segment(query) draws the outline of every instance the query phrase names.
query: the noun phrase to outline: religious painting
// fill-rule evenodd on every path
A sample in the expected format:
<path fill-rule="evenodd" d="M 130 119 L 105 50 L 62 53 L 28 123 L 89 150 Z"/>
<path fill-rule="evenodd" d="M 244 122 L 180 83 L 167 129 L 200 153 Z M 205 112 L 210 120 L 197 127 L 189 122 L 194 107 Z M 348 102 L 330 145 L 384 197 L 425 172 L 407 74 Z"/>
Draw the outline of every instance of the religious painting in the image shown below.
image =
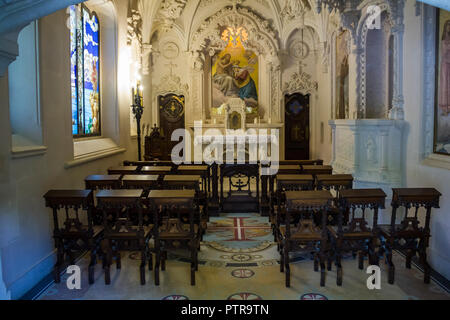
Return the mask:
<path fill-rule="evenodd" d="M 345 30 L 339 34 L 336 38 L 336 68 L 335 72 L 336 78 L 336 95 L 335 93 L 336 100 L 335 107 L 336 105 L 335 116 L 336 119 L 345 119 L 349 109 L 349 68 L 348 59 L 349 55 L 348 48 L 348 31 Z"/>
<path fill-rule="evenodd" d="M 72 134 L 77 137 L 95 135 L 100 135 L 100 92 L 99 81 L 100 59 L 100 50 L 99 21 L 96 14 L 90 12 L 88 8 L 83 5 L 74 5 L 69 7 L 70 17 L 70 38 L 71 50 L 70 54 L 71 62 L 71 84 L 72 106 Z"/>
<path fill-rule="evenodd" d="M 225 30 L 222 38 L 226 37 L 229 41 L 227 47 L 219 53 L 216 53 L 212 58 L 212 114 L 222 114 L 221 106 L 230 98 L 240 98 L 246 102 L 246 113 L 253 113 L 257 111 L 258 101 L 258 57 L 253 51 L 245 49 L 241 41 L 241 36 L 232 36 L 230 30 Z"/>
<path fill-rule="evenodd" d="M 436 96 L 435 119 L 434 142 L 434 152 L 439 154 L 450 155 L 450 12 L 445 10 L 439 9 L 437 15 L 437 30 L 436 51 L 437 57 L 436 64 L 437 68 L 436 77 Z"/>

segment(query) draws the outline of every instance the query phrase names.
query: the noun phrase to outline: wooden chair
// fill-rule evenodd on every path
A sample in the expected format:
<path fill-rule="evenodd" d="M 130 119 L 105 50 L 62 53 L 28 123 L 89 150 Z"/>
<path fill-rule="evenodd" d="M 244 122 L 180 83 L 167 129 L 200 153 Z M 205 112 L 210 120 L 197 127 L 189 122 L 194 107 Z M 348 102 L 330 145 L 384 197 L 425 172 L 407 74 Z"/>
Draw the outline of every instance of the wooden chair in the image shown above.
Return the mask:
<path fill-rule="evenodd" d="M 349 174 L 326 174 L 324 175 L 320 174 L 315 176 L 315 184 L 317 190 L 333 190 L 335 193 L 335 199 L 339 199 L 340 191 L 354 188 L 353 187 L 353 176 Z M 328 223 L 333 225 L 337 225 L 337 214 L 333 214 L 328 216 Z M 349 214 L 348 209 L 344 214 L 344 225 L 348 224 Z M 319 220 L 316 221 L 317 224 L 320 221 L 320 217 L 318 217 Z M 338 206 L 335 207 L 338 209 Z"/>
<path fill-rule="evenodd" d="M 85 185 L 86 189 L 93 190 L 116 189 L 120 189 L 121 185 L 121 176 L 119 175 L 89 175 L 89 176 L 85 178 Z"/>
<path fill-rule="evenodd" d="M 70 264 L 75 264 L 75 260 L 74 251 L 90 250 L 91 258 L 89 266 L 89 284 L 94 283 L 94 270 L 97 259 L 97 254 L 103 234 L 103 226 L 93 226 L 92 210 L 94 206 L 93 195 L 93 191 L 89 190 L 50 190 L 44 195 L 46 206 L 52 208 L 53 212 L 54 230 L 53 235 L 57 252 L 57 261 L 54 267 L 54 276 L 56 284 L 60 282 L 60 273 L 66 256 L 70 258 Z M 65 209 L 65 222 L 60 227 L 60 220 L 58 216 L 58 210 Z M 87 218 L 87 225 L 80 222 L 80 213 L 86 214 Z M 82 246 L 78 245 L 81 240 Z M 70 211 L 75 211 L 72 215 Z"/>
<path fill-rule="evenodd" d="M 140 189 L 144 190 L 142 197 L 144 198 L 148 195 L 151 190 L 156 190 L 161 188 L 160 181 L 160 177 L 157 175 L 126 175 L 122 177 L 123 187 L 125 189 Z M 151 225 L 153 222 L 153 213 L 144 205 L 143 209 L 143 213 L 144 225 Z M 137 225 L 137 217 L 139 216 L 135 213 L 133 223 Z"/>
<path fill-rule="evenodd" d="M 331 175 L 333 170 L 332 166 L 326 165 L 301 165 L 302 170 L 302 174 L 310 174 L 314 176 L 319 175 Z"/>
<path fill-rule="evenodd" d="M 165 174 L 169 174 L 174 171 L 173 170 L 172 166 L 144 166 L 142 167 L 141 167 L 139 173 L 145 175 L 159 175 L 162 182 L 162 178 Z"/>
<path fill-rule="evenodd" d="M 164 190 L 195 190 L 195 197 L 197 204 L 199 208 L 201 219 L 199 223 L 201 230 L 201 235 L 203 236 L 206 230 L 209 219 L 208 210 L 208 199 L 205 193 L 201 190 L 200 185 L 202 178 L 198 175 L 166 175 L 164 178 L 162 188 Z"/>
<path fill-rule="evenodd" d="M 104 230 L 104 237 L 107 243 L 106 254 L 106 260 L 104 268 L 105 276 L 105 284 L 109 285 L 111 281 L 110 276 L 110 267 L 114 257 L 116 261 L 117 270 L 121 268 L 121 259 L 119 250 L 126 250 L 133 251 L 137 250 L 141 252 L 140 277 L 142 286 L 145 284 L 145 267 L 147 259 L 149 259 L 149 269 L 152 269 L 151 253 L 149 256 L 148 244 L 152 234 L 153 225 L 144 226 L 143 221 L 142 206 L 142 188 L 135 190 L 102 190 L 97 194 L 98 208 L 103 212 Z M 108 218 L 109 213 L 115 215 L 112 224 Z M 137 219 L 133 215 L 137 212 Z M 137 225 L 132 222 L 137 220 Z"/>
<path fill-rule="evenodd" d="M 138 175 L 125 175 L 122 177 L 123 189 L 143 189 L 144 193 L 143 198 L 152 190 L 158 189 L 160 187 L 159 180 L 159 175 L 149 175 L 142 174 Z"/>
<path fill-rule="evenodd" d="M 177 168 L 177 173 L 184 175 L 200 175 L 202 179 L 202 188 L 205 193 L 210 192 L 210 169 L 208 165 L 179 165 Z"/>
<path fill-rule="evenodd" d="M 124 166 L 135 166 L 139 167 L 148 166 L 171 166 L 175 168 L 178 166 L 172 162 L 173 161 L 167 160 L 163 160 L 165 161 L 160 160 L 148 161 L 133 161 L 125 160 L 123 163 Z"/>
<path fill-rule="evenodd" d="M 430 283 L 430 267 L 427 261 L 427 256 L 426 251 L 429 244 L 431 212 L 432 208 L 439 208 L 439 200 L 441 193 L 433 188 L 398 188 L 393 190 L 391 224 L 389 225 L 380 225 L 379 227 L 383 246 L 382 251 L 386 254 L 386 258 L 389 269 L 388 283 L 394 284 L 395 267 L 392 261 L 392 252 L 394 249 L 402 251 L 406 253 L 406 268 L 411 268 L 411 258 L 417 254 L 424 270 L 424 283 Z M 418 218 L 418 212 L 421 207 L 426 210 L 425 222 L 423 226 L 420 226 L 420 222 Z M 399 208 L 404 208 L 405 214 L 403 219 L 400 224 L 396 224 L 397 212 Z M 414 209 L 414 216 L 409 215 L 410 209 Z"/>
<path fill-rule="evenodd" d="M 358 252 L 358 263 L 359 269 L 363 270 L 363 257 L 368 256 L 370 265 L 378 265 L 378 256 L 376 250 L 378 234 L 378 229 L 377 225 L 379 209 L 384 209 L 386 195 L 382 189 L 349 189 L 340 191 L 339 198 L 337 202 L 339 207 L 338 212 L 338 222 L 337 226 L 328 226 L 328 229 L 334 253 L 335 261 L 337 269 L 337 285 L 341 286 L 343 281 L 342 266 L 341 262 L 342 258 L 342 253 L 346 251 L 351 251 L 355 257 Z M 372 229 L 368 226 L 365 216 L 366 209 L 373 210 L 373 218 Z M 352 212 L 350 221 L 347 227 L 343 225 L 343 215 L 350 210 Z M 331 255 L 329 255 L 328 266 L 328 270 L 331 271 Z M 361 210 L 361 216 L 357 217 L 357 210 Z"/>
<path fill-rule="evenodd" d="M 285 205 L 285 191 L 300 191 L 313 190 L 314 186 L 314 180 L 312 175 L 288 174 L 278 174 L 276 177 L 277 187 L 275 192 L 271 193 L 270 200 L 270 219 L 275 239 L 276 242 L 279 235 L 275 230 L 279 230 L 279 226 L 285 223 L 285 217 L 283 213 L 284 211 L 280 208 Z"/>
<path fill-rule="evenodd" d="M 118 166 L 114 167 L 110 167 L 108 170 L 108 174 L 111 175 L 121 175 L 140 174 L 137 166 Z"/>
<path fill-rule="evenodd" d="M 195 200 L 195 190 L 152 190 L 148 196 L 148 204 L 153 210 L 155 217 L 155 222 L 154 235 L 156 258 L 155 267 L 155 285 L 159 285 L 159 266 L 164 272 L 167 250 L 184 248 L 189 250 L 191 258 L 191 285 L 195 285 L 195 273 L 198 269 L 198 257 L 197 252 L 200 245 L 200 234 L 199 227 L 196 221 L 200 221 L 198 207 Z M 188 216 L 188 223 L 184 223 L 183 214 Z"/>
<path fill-rule="evenodd" d="M 145 150 L 144 159 L 150 161 L 154 160 L 158 160 L 164 158 L 167 153 L 166 146 L 166 142 L 165 138 L 161 133 L 159 128 L 155 124 L 150 135 L 145 137 Z"/>
<path fill-rule="evenodd" d="M 223 212 L 242 212 L 243 210 L 249 212 L 260 212 L 259 185 L 259 164 L 220 164 L 220 210 Z M 225 191 L 224 181 L 228 180 L 228 190 Z M 255 182 L 256 190 L 252 187 L 252 180 Z"/>
<path fill-rule="evenodd" d="M 329 191 L 322 191 L 290 191 L 286 192 L 286 203 L 283 209 L 285 212 L 285 226 L 280 225 L 278 231 L 280 235 L 278 242 L 280 249 L 281 260 L 280 263 L 280 271 L 285 272 L 286 280 L 286 287 L 290 287 L 290 277 L 289 252 L 302 251 L 310 252 L 315 250 L 314 259 L 314 270 L 318 271 L 319 262 L 321 269 L 321 276 L 320 285 L 325 286 L 325 265 L 327 260 L 328 242 L 326 223 L 326 214 L 322 215 L 322 225 L 316 226 L 313 220 L 313 216 L 319 212 L 328 212 L 332 206 L 333 197 Z M 291 224 L 291 216 L 299 215 L 298 223 Z"/>
<path fill-rule="evenodd" d="M 273 193 L 274 192 L 275 184 L 275 180 L 277 175 L 295 175 L 302 174 L 301 170 L 301 166 L 298 164 L 289 164 L 287 165 L 279 165 L 279 167 L 276 175 L 273 175 L 269 176 L 269 194 Z"/>
<path fill-rule="evenodd" d="M 92 190 L 94 193 L 94 198 L 97 191 L 100 190 L 121 189 L 121 175 L 91 175 L 85 178 L 85 185 L 86 189 Z M 94 225 L 103 225 L 103 217 L 102 215 L 95 206 L 92 211 Z"/>
<path fill-rule="evenodd" d="M 279 165 L 323 165 L 323 160 L 319 159 L 315 159 L 317 160 L 283 160 L 279 161 Z"/>

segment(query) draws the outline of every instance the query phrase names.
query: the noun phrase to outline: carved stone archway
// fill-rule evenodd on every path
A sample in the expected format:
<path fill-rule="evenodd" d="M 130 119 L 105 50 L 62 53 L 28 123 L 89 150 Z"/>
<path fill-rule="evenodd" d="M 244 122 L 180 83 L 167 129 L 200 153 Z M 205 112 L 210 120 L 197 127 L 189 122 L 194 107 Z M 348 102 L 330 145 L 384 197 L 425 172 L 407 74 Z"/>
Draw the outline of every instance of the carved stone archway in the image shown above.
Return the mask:
<path fill-rule="evenodd" d="M 369 1 L 367 0 L 360 5 L 363 13 L 358 23 L 355 36 L 356 40 L 357 83 L 357 96 L 358 118 L 364 118 L 366 113 L 366 53 L 366 42 L 368 29 L 367 22 L 372 14 L 367 9 L 369 5 L 377 5 L 380 9 L 380 13 L 387 12 L 388 16 L 388 20 L 391 25 L 391 33 L 394 38 L 394 50 L 393 71 L 394 75 L 392 108 L 389 115 L 389 119 L 404 120 L 403 75 L 403 36 L 404 32 L 403 13 L 405 0 L 389 0 Z"/>
<path fill-rule="evenodd" d="M 250 9 L 235 4 L 232 6 L 227 6 L 204 20 L 200 25 L 192 30 L 197 30 L 190 35 L 189 50 L 192 57 L 191 61 L 192 79 L 192 102 L 195 114 L 205 116 L 205 110 L 201 109 L 204 104 L 204 92 L 202 91 L 205 87 L 205 72 L 204 68 L 205 54 L 212 56 L 218 51 L 225 49 L 227 42 L 221 38 L 222 31 L 227 27 L 243 27 L 248 35 L 245 39 L 241 39 L 244 47 L 254 51 L 257 55 L 265 58 L 266 69 L 259 70 L 267 76 L 267 85 L 264 90 L 269 93 L 266 101 L 267 105 L 268 118 L 275 122 L 279 122 L 281 120 L 280 116 L 281 98 L 280 94 L 281 90 L 281 76 L 280 59 L 278 55 L 280 46 L 276 33 L 268 21 L 262 18 Z"/>

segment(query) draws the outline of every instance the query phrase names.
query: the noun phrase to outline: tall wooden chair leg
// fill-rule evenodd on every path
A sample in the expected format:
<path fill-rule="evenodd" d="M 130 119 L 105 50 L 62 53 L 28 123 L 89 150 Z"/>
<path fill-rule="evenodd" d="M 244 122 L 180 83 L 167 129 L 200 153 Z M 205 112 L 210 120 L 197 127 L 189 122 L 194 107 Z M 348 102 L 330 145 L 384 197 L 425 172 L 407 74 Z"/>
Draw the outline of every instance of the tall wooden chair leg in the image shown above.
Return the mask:
<path fill-rule="evenodd" d="M 290 287 L 290 270 L 289 259 L 290 261 L 289 254 L 288 245 L 285 245 L 284 248 L 284 254 L 285 272 L 285 281 L 286 287 Z"/>
<path fill-rule="evenodd" d="M 145 266 L 147 258 L 146 253 L 147 253 L 147 249 L 144 245 L 144 247 L 141 251 L 141 258 L 140 273 L 140 277 L 141 285 L 145 285 L 146 282 L 145 277 Z"/>
<path fill-rule="evenodd" d="M 191 252 L 191 286 L 194 286 L 195 284 L 195 276 L 196 266 L 195 257 L 196 249 L 195 245 L 192 245 Z"/>
<path fill-rule="evenodd" d="M 407 252 L 406 257 L 405 266 L 407 269 L 411 269 L 411 263 L 413 255 L 415 252 L 414 250 L 410 249 Z"/>
<path fill-rule="evenodd" d="M 91 260 L 89 266 L 88 272 L 89 280 L 89 284 L 93 284 L 94 283 L 95 267 L 95 266 L 97 262 L 97 247 L 95 243 L 94 239 L 90 239 L 92 240 L 89 240 L 90 246 L 91 256 Z"/>
<path fill-rule="evenodd" d="M 111 283 L 110 272 L 110 266 L 112 263 L 112 254 L 113 256 L 111 245 L 112 247 L 111 240 L 108 240 L 108 245 L 106 253 L 106 261 L 104 270 L 105 276 L 105 284 L 108 285 Z"/>
<path fill-rule="evenodd" d="M 320 267 L 321 275 L 320 282 L 320 286 L 325 286 L 326 269 L 325 266 L 326 258 L 325 253 L 320 252 Z"/>
<path fill-rule="evenodd" d="M 155 283 L 157 286 L 160 284 L 159 273 L 160 263 L 161 257 L 161 253 L 159 245 L 159 241 L 155 241 L 155 265 L 154 269 Z"/>
<path fill-rule="evenodd" d="M 424 270 L 424 283 L 428 284 L 430 283 L 431 273 L 431 268 L 427 261 L 426 247 L 425 240 L 423 239 L 421 239 L 419 245 L 419 258 Z"/>
<path fill-rule="evenodd" d="M 149 248 L 148 253 L 148 257 L 149 271 L 152 271 L 153 269 L 153 258 L 151 250 Z"/>
<path fill-rule="evenodd" d="M 395 267 L 392 260 L 392 256 L 393 244 L 389 243 L 387 249 L 386 256 L 389 269 L 388 274 L 388 283 L 390 284 L 394 284 L 395 272 Z"/>
<path fill-rule="evenodd" d="M 56 263 L 54 267 L 54 275 L 55 283 L 60 283 L 61 280 L 60 279 L 61 267 L 64 261 L 64 251 L 63 244 L 62 240 L 58 239 L 57 242 L 57 259 Z"/>
<path fill-rule="evenodd" d="M 358 267 L 361 271 L 362 270 L 364 269 L 364 254 L 362 250 L 358 251 Z"/>

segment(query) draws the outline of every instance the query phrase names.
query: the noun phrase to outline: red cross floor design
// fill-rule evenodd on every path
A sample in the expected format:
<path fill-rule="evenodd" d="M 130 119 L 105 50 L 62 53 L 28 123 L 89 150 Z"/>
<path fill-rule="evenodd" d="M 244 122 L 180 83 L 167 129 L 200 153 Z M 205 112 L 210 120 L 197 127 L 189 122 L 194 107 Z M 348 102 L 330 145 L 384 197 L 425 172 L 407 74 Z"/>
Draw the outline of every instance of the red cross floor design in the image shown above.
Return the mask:
<path fill-rule="evenodd" d="M 246 230 L 262 230 L 260 229 L 269 230 L 272 228 L 264 223 L 264 225 L 250 226 L 245 226 L 245 219 L 249 219 L 249 217 L 230 217 L 227 219 L 233 219 L 233 226 L 208 226 L 208 231 L 223 230 L 227 230 L 234 231 L 233 233 L 234 237 L 232 239 L 224 240 L 225 241 L 256 241 L 258 240 L 251 239 L 246 237 Z"/>

